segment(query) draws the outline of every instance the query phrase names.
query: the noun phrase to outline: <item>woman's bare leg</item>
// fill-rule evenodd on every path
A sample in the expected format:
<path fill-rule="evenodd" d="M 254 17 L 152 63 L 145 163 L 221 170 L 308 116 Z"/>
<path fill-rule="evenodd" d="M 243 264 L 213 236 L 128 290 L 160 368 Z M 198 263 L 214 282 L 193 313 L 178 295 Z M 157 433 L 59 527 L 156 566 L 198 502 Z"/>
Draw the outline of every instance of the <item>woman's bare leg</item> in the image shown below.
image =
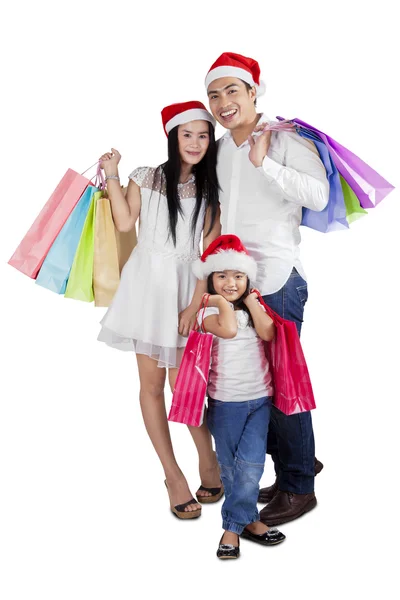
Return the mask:
<path fill-rule="evenodd" d="M 205 420 L 200 427 L 187 426 L 191 434 L 197 449 L 199 457 L 199 468 L 201 483 L 204 487 L 210 488 L 219 487 L 221 484 L 219 468 L 215 453 L 212 446 L 212 439 Z M 169 369 L 169 383 L 172 391 L 174 388 L 178 369 Z M 200 496 L 210 496 L 210 493 L 199 489 L 196 493 Z"/>
<path fill-rule="evenodd" d="M 167 482 L 171 505 L 175 506 L 187 502 L 192 496 L 185 478 L 176 461 L 173 450 L 166 413 L 164 397 L 164 388 L 166 376 L 166 369 L 158 367 L 156 361 L 145 355 L 137 354 L 137 359 L 140 382 L 140 403 L 145 426 L 151 441 L 163 466 Z M 193 503 L 184 510 L 190 511 L 200 509 L 199 503 Z"/>

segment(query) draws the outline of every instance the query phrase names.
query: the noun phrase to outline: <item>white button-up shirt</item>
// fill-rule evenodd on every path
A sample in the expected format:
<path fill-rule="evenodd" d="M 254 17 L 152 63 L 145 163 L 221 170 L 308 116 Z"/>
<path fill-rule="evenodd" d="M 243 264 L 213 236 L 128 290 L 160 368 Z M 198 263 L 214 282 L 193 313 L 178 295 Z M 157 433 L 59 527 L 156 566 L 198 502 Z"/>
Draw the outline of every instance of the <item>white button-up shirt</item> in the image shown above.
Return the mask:
<path fill-rule="evenodd" d="M 329 186 L 325 169 L 314 144 L 295 133 L 283 131 L 272 132 L 270 148 L 261 167 L 257 168 L 250 162 L 249 155 L 250 147 L 247 141 L 237 147 L 229 130 L 219 141 L 217 171 L 221 191 L 220 196 L 222 234 L 232 233 L 237 235 L 257 262 L 257 280 L 251 284 L 259 289 L 262 295 L 271 294 L 281 289 L 288 279 L 294 266 L 305 280 L 305 274 L 299 259 L 299 246 L 301 239 L 299 228 L 301 222 L 303 206 L 318 211 L 323 210 L 328 202 L 329 194 Z M 259 124 L 271 121 L 262 114 Z"/>

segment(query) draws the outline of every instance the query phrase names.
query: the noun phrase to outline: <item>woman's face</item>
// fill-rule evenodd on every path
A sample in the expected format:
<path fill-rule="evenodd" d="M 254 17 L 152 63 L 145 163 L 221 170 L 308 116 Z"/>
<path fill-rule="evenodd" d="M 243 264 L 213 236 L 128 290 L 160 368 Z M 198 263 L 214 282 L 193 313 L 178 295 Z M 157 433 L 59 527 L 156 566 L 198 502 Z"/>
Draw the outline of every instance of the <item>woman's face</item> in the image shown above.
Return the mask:
<path fill-rule="evenodd" d="M 196 165 L 202 160 L 206 153 L 210 142 L 208 121 L 196 120 L 179 126 L 178 129 L 178 141 L 181 160 L 183 162 L 190 165 Z"/>
<path fill-rule="evenodd" d="M 245 293 L 247 285 L 247 275 L 239 271 L 233 270 L 226 270 L 219 272 L 214 272 L 212 281 L 216 293 L 222 296 L 227 300 L 232 303 L 239 299 Z"/>

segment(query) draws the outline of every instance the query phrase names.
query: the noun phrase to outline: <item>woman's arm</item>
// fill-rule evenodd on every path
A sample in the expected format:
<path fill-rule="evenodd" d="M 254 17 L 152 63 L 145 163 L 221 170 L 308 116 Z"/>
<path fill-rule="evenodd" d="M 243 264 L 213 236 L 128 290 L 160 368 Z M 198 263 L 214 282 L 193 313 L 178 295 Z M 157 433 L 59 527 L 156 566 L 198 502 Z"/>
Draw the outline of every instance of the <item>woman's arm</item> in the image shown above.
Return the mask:
<path fill-rule="evenodd" d="M 206 331 L 221 338 L 227 339 L 234 338 L 237 333 L 237 323 L 234 311 L 228 301 L 217 293 L 216 295 L 210 295 L 208 301 L 207 306 L 217 307 L 219 311 L 219 314 L 214 314 L 209 316 L 204 319 L 204 327 Z"/>
<path fill-rule="evenodd" d="M 245 298 L 244 302 L 251 314 L 256 332 L 261 339 L 265 341 L 272 341 L 275 335 L 275 326 L 272 320 L 262 307 L 257 298 L 257 294 L 253 291 Z"/>
<path fill-rule="evenodd" d="M 200 305 L 202 297 L 207 291 L 207 281 L 198 279 L 196 285 L 190 304 L 185 310 L 180 313 L 179 318 L 179 333 L 186 337 L 194 324 L 196 314 Z M 211 210 L 209 207 L 206 213 L 203 231 L 203 252 L 220 234 L 221 229 L 220 218 L 220 210 L 218 207 L 216 218 L 213 227 L 207 236 L 206 234 L 209 230 L 211 223 Z"/>
<path fill-rule="evenodd" d="M 113 218 L 117 231 L 124 232 L 130 231 L 134 227 L 140 213 L 141 199 L 140 188 L 134 181 L 130 180 L 127 190 L 126 197 L 121 187 L 119 179 L 108 179 L 107 186 L 108 196 L 110 200 Z M 106 176 L 118 177 L 118 166 L 121 156 L 117 150 L 113 149 L 111 153 L 107 153 L 102 156 L 100 160 L 101 167 L 104 169 Z"/>

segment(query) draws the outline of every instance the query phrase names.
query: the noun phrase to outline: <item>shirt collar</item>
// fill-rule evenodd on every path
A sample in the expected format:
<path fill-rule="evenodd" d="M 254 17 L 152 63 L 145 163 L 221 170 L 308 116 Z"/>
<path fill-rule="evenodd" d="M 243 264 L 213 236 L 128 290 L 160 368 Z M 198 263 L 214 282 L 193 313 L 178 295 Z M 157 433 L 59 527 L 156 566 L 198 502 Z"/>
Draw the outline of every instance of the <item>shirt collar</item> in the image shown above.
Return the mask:
<path fill-rule="evenodd" d="M 232 139 L 232 135 L 231 130 L 227 130 L 223 136 L 219 139 L 219 142 L 226 141 Z M 258 122 L 258 124 L 265 123 L 270 123 L 272 120 L 264 113 L 262 113 L 260 118 Z M 245 146 L 243 145 L 248 144 L 248 141 L 246 140 L 240 147 Z M 258 137 L 262 133 L 260 132 L 253 134 Z"/>

